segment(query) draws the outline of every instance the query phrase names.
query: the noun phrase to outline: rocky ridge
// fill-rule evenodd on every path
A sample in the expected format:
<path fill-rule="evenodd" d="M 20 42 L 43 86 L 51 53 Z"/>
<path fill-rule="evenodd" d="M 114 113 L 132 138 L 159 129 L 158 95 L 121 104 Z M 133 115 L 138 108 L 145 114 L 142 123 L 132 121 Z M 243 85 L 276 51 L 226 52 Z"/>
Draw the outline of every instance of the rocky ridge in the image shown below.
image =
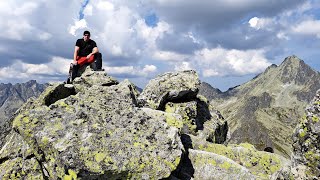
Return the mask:
<path fill-rule="evenodd" d="M 109 76 L 104 72 L 95 72 L 87 68 L 85 72 L 70 85 L 60 84 L 51 84 L 37 99 L 32 98 L 17 111 L 13 123 L 13 129 L 6 137 L 6 142 L 0 151 L 0 178 L 5 179 L 151 179 L 265 179 L 289 178 L 294 176 L 290 170 L 291 162 L 281 156 L 267 152 L 257 151 L 252 145 L 246 144 L 234 145 L 230 144 L 226 146 L 228 130 L 228 124 L 218 111 L 202 96 L 198 95 L 200 82 L 195 71 L 187 71 L 163 74 L 150 81 L 141 94 L 136 90 L 136 86 L 127 80 L 120 82 Z"/>
<path fill-rule="evenodd" d="M 31 97 L 37 97 L 43 92 L 47 85 L 43 84 L 39 84 L 34 80 L 32 80 L 25 83 L 20 83 L 14 84 L 14 85 L 10 83 L 8 84 L 1 83 L 0 86 L 0 141 L 0 148 L 2 147 L 4 143 L 4 139 L 9 132 L 11 128 L 12 120 L 12 116 L 15 112 L 17 110 Z"/>
<path fill-rule="evenodd" d="M 229 142 L 238 144 L 247 142 L 254 145 L 259 150 L 263 150 L 266 148 L 272 148 L 275 153 L 285 156 L 289 158 L 292 152 L 292 133 L 299 119 L 303 116 L 305 107 L 312 99 L 315 93 L 320 87 L 320 74 L 312 69 L 296 56 L 289 56 L 279 66 L 272 65 L 259 75 L 250 81 L 246 83 L 231 89 L 225 92 L 219 92 L 215 89 L 211 90 L 200 90 L 201 94 L 212 98 L 211 103 L 219 110 L 229 123 L 231 137 Z"/>

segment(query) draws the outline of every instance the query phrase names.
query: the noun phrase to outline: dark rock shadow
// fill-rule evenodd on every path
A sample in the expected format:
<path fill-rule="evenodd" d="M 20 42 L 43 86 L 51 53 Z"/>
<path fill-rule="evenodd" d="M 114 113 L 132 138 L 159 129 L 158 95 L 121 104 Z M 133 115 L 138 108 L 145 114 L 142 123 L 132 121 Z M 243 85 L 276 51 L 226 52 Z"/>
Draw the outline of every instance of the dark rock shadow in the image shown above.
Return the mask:
<path fill-rule="evenodd" d="M 65 85 L 64 84 L 60 84 L 53 90 L 44 98 L 44 102 L 46 106 L 49 106 L 59 100 L 62 99 L 69 97 L 71 95 L 76 95 L 76 92 L 74 87 L 69 88 L 65 87 Z"/>
<path fill-rule="evenodd" d="M 266 147 L 264 150 L 264 151 L 272 153 L 274 153 L 274 151 L 272 147 Z"/>
<path fill-rule="evenodd" d="M 178 103 L 182 103 L 189 102 L 195 99 L 197 94 L 197 92 L 181 92 L 181 94 L 179 96 L 175 97 L 170 97 L 169 92 L 167 93 L 163 96 L 161 100 L 158 108 L 157 109 L 157 110 L 164 111 L 165 109 L 165 105 L 169 102 Z"/>
<path fill-rule="evenodd" d="M 227 138 L 228 128 L 229 128 L 228 125 L 227 120 L 224 124 L 220 125 L 219 124 L 215 131 L 214 135 L 215 137 L 215 142 L 213 143 L 221 144 L 225 143 Z"/>
<path fill-rule="evenodd" d="M 212 117 L 207 103 L 202 101 L 198 99 L 197 100 L 197 112 L 196 123 L 197 129 L 196 127 L 197 132 L 198 130 L 202 130 L 204 129 L 204 125 L 205 121 L 209 120 Z"/>
<path fill-rule="evenodd" d="M 188 149 L 191 148 L 192 150 L 192 141 L 189 135 L 185 134 L 182 134 L 181 136 L 181 140 L 186 151 L 182 153 L 180 162 L 176 170 L 174 170 L 168 178 L 164 178 L 163 180 L 175 180 L 179 179 L 184 180 L 189 180 L 193 178 L 195 170 L 190 159 L 189 158 L 189 154 Z"/>

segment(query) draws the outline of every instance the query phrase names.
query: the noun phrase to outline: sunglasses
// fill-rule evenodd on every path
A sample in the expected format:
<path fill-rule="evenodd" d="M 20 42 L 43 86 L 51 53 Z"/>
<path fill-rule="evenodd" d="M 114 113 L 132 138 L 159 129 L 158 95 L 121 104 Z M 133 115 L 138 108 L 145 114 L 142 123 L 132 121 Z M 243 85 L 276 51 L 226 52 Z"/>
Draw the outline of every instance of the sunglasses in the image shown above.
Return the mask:
<path fill-rule="evenodd" d="M 91 36 L 87 34 L 86 34 L 83 36 Z"/>

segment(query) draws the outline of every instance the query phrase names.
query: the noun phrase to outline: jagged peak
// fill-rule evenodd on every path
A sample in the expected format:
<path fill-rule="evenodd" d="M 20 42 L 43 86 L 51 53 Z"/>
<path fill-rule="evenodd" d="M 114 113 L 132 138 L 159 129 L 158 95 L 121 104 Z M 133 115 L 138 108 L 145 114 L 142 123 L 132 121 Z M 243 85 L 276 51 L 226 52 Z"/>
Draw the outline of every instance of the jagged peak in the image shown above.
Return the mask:
<path fill-rule="evenodd" d="M 282 66 L 294 65 L 298 65 L 302 62 L 304 61 L 302 60 L 295 55 L 291 55 L 291 56 L 286 57 L 282 63 L 279 65 Z"/>

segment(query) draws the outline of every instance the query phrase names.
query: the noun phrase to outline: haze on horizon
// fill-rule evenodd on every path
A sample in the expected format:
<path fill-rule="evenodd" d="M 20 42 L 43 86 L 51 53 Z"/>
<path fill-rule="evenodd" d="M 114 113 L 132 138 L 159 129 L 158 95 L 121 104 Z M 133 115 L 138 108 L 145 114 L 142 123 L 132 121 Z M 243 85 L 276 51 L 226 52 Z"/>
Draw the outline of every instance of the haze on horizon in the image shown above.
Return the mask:
<path fill-rule="evenodd" d="M 320 64 L 317 60 L 320 54 L 320 2 L 315 0 L 295 0 L 273 1 L 263 0 L 259 1 L 249 0 L 226 1 L 214 0 L 193 1 L 189 0 L 151 0 L 143 2 L 134 0 L 129 2 L 124 0 L 76 0 L 68 1 L 58 0 L 54 1 L 34 0 L 27 1 L 17 0 L 0 2 L 0 27 L 3 31 L 0 35 L 0 83 L 10 83 L 24 82 L 34 79 L 41 83 L 56 81 L 63 81 L 67 78 L 69 64 L 72 60 L 73 52 L 76 39 L 81 38 L 83 30 L 89 30 L 103 55 L 104 67 L 109 75 L 121 80 L 127 78 L 140 87 L 144 87 L 149 80 L 157 75 L 165 72 L 192 69 L 197 71 L 201 80 L 209 83 L 213 86 L 222 90 L 244 83 L 263 71 L 271 64 L 280 64 L 286 57 L 294 54 L 316 70 L 320 71 Z"/>

